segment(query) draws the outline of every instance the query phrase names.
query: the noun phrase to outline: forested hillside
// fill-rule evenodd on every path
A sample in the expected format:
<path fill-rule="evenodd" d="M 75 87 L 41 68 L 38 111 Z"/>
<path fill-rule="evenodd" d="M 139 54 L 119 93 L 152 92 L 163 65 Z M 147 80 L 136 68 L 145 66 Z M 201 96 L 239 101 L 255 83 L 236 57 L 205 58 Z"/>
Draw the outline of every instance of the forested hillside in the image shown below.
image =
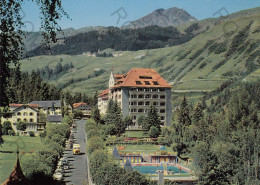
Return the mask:
<path fill-rule="evenodd" d="M 132 29 L 122 29 L 114 27 L 101 28 L 96 31 L 92 31 L 85 33 L 81 33 L 71 37 L 67 37 L 65 43 L 63 44 L 54 45 L 51 50 L 52 54 L 57 55 L 61 54 L 76 55 L 81 54 L 84 52 L 96 52 L 109 48 L 119 51 L 134 51 L 138 50 L 160 48 L 168 46 L 180 45 L 188 41 L 194 37 L 193 30 L 194 32 L 199 28 L 196 24 L 192 24 L 187 28 L 185 33 L 181 33 L 176 28 L 171 26 L 169 27 L 149 26 L 144 28 Z M 26 54 L 29 56 L 36 56 L 40 55 L 49 54 L 49 51 L 41 47 L 37 47 L 36 49 L 31 51 Z"/>
<path fill-rule="evenodd" d="M 80 93 L 71 94 L 70 92 L 66 91 L 62 91 L 61 88 L 56 87 L 43 80 L 38 73 L 34 71 L 30 74 L 27 72 L 21 72 L 17 69 L 18 70 L 11 70 L 11 79 L 10 77 L 7 89 L 8 95 L 9 103 L 27 104 L 32 101 L 47 100 L 59 100 L 63 99 L 71 105 L 77 102 L 85 102 L 89 104 L 87 105 L 93 106 L 97 103 L 97 93 L 93 96 L 87 96 L 86 94 Z"/>
<path fill-rule="evenodd" d="M 41 46 L 41 45 L 43 41 L 42 33 L 39 31 L 37 32 L 29 32 L 25 34 L 24 43 L 25 51 L 27 52 L 37 48 L 37 47 Z M 89 26 L 91 27 L 86 27 L 78 29 L 69 28 L 64 30 L 61 32 L 57 32 L 57 38 L 59 41 L 60 42 L 64 42 L 64 38 L 71 36 L 77 35 L 78 34 L 100 29 L 103 27 L 99 27 Z"/>

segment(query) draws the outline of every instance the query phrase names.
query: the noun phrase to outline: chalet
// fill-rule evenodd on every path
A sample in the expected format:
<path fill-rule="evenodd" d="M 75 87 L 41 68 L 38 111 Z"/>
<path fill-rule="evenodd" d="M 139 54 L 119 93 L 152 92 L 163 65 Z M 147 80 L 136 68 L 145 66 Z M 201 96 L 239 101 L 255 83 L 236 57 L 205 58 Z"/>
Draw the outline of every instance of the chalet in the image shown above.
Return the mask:
<path fill-rule="evenodd" d="M 2 117 L 1 119 L 2 122 L 6 121 L 10 121 L 12 125 L 13 130 L 16 132 L 17 132 L 17 128 L 16 127 L 19 122 L 25 122 L 26 124 L 26 131 L 24 132 L 25 134 L 30 131 L 32 131 L 36 133 L 36 135 L 39 131 L 43 131 L 43 130 L 45 127 L 45 123 L 39 123 L 38 120 L 38 111 L 39 113 L 38 109 L 37 111 L 38 105 L 32 104 L 11 104 L 9 105 L 12 116 L 13 117 L 7 118 Z"/>

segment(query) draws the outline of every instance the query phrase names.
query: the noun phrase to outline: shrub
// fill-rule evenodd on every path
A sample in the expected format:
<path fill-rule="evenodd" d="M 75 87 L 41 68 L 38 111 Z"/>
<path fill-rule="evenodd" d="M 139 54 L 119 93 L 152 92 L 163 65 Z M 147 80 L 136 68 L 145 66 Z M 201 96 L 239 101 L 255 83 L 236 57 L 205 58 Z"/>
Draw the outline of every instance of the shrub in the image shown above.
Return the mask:
<path fill-rule="evenodd" d="M 31 137 L 35 137 L 35 133 L 33 131 L 29 131 L 29 136 Z"/>
<path fill-rule="evenodd" d="M 157 138 L 158 137 L 160 133 L 158 129 L 154 126 L 152 126 L 149 131 L 149 133 L 148 133 L 151 138 Z"/>
<path fill-rule="evenodd" d="M 15 134 L 16 133 L 12 130 L 8 130 L 8 135 L 10 136 L 14 136 Z"/>
<path fill-rule="evenodd" d="M 106 129 L 106 133 L 109 135 L 116 135 L 116 128 L 114 124 L 111 124 L 107 125 Z"/>

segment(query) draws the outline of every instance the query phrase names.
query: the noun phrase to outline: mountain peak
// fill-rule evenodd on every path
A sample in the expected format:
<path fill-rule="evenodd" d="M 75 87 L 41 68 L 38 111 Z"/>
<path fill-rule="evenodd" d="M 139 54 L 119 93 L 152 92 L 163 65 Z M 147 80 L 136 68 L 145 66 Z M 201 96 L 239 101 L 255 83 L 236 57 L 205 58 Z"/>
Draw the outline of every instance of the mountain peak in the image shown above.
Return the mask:
<path fill-rule="evenodd" d="M 177 26 L 177 25 L 196 20 L 196 18 L 192 17 L 189 13 L 182 9 L 180 9 L 176 7 L 173 7 L 166 10 L 162 8 L 158 9 L 147 15 L 137 20 L 132 22 L 127 26 L 125 27 L 132 27 L 134 26 L 136 28 L 144 27 L 153 25 L 157 25 L 162 27 L 173 26 Z"/>

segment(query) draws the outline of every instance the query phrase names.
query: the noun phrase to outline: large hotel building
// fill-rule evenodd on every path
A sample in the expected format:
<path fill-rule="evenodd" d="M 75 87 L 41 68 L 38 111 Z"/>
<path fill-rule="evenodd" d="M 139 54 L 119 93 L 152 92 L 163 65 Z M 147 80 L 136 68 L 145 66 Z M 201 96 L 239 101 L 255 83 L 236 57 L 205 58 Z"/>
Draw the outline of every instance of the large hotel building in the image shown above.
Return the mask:
<path fill-rule="evenodd" d="M 138 116 L 142 115 L 146 115 L 150 105 L 154 105 L 157 109 L 161 119 L 162 125 L 169 126 L 171 125 L 171 115 L 172 111 L 171 106 L 171 85 L 157 73 L 154 69 L 140 68 L 133 68 L 126 74 L 115 74 L 111 73 L 109 81 L 109 89 L 104 90 L 99 94 L 98 101 L 98 107 L 101 113 L 101 114 L 105 114 L 107 108 L 108 100 L 111 99 L 118 102 L 122 110 L 122 113 L 124 117 L 128 115 L 132 117 L 134 123 L 137 127 L 137 122 Z"/>

